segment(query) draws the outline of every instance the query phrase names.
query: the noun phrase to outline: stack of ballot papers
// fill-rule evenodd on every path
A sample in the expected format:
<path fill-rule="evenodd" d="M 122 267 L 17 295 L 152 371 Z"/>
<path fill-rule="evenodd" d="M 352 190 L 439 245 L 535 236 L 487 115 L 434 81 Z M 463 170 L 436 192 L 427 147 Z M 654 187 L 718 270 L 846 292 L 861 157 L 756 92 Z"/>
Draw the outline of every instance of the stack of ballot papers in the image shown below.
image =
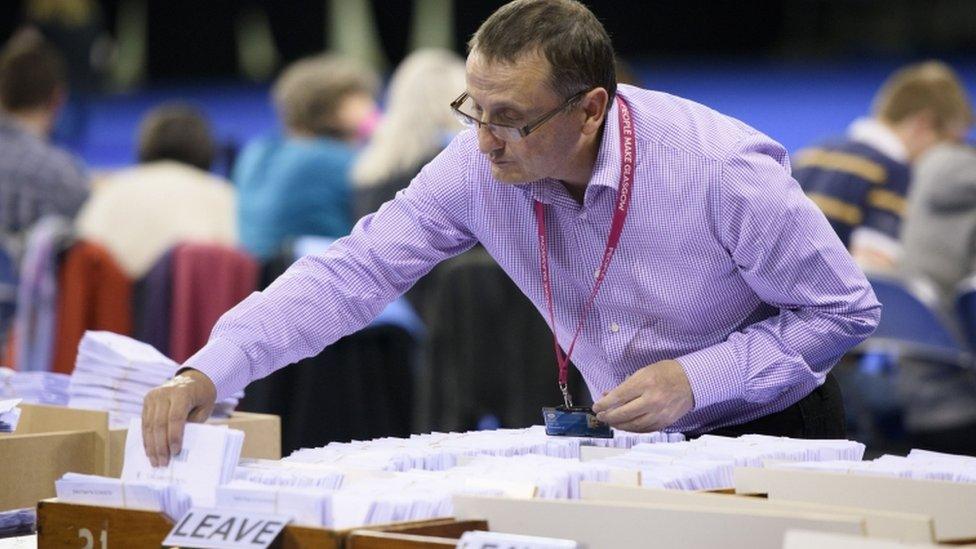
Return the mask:
<path fill-rule="evenodd" d="M 127 434 L 122 475 L 120 479 L 91 475 L 66 474 L 56 482 L 57 496 L 66 501 L 96 505 L 162 511 L 177 519 L 191 506 L 214 507 L 216 486 L 232 481 L 240 457 L 244 436 L 243 432 L 222 426 L 199 424 L 187 424 L 184 431 L 183 447 L 165 467 L 152 467 L 145 453 L 139 419 L 133 419 Z"/>
<path fill-rule="evenodd" d="M 792 463 L 776 464 L 771 467 L 821 471 L 854 474 L 885 476 L 926 480 L 933 480 L 964 483 L 976 483 L 976 457 L 955 455 L 914 449 L 906 456 L 884 455 L 871 461 L 859 461 L 839 460 L 805 463 Z"/>
<path fill-rule="evenodd" d="M 21 399 L 6 399 L 0 401 L 0 432 L 13 432 L 16 428 L 20 416 L 21 410 L 16 406 L 21 403 Z"/>
<path fill-rule="evenodd" d="M 59 500 L 71 503 L 161 512 L 176 520 L 192 507 L 193 501 L 191 497 L 181 486 L 163 481 L 146 480 L 142 481 L 129 481 L 117 478 L 71 473 L 66 473 L 63 477 L 55 482 L 56 493 Z"/>
<path fill-rule="evenodd" d="M 839 459 L 858 460 L 862 458 L 865 449 L 863 444 L 845 440 L 809 440 L 759 435 L 746 435 L 736 438 L 706 435 L 694 440 L 667 444 L 638 444 L 627 453 L 595 461 L 611 466 L 640 471 L 641 485 L 670 489 L 697 490 L 727 489 L 733 487 L 733 471 L 735 467 L 762 467 L 767 460 L 798 462 L 828 462 Z"/>
<path fill-rule="evenodd" d="M 75 368 L 71 376 L 69 389 L 69 407 L 109 411 L 112 427 L 125 427 L 132 418 L 141 416 L 144 397 L 153 388 L 167 381 L 177 372 L 179 365 L 149 345 L 115 333 L 100 331 L 87 331 L 80 342 Z M 236 406 L 240 394 L 231 399 L 217 403 L 214 416 L 228 415 Z"/>
<path fill-rule="evenodd" d="M 0 398 L 21 398 L 25 403 L 36 404 L 59 405 L 66 405 L 69 399 L 68 392 L 70 376 L 59 373 L 39 371 L 23 372 L 16 371 L 6 367 L 0 367 Z"/>
<path fill-rule="evenodd" d="M 732 461 L 734 466 L 747 467 L 763 467 L 765 460 L 790 461 L 821 461 L 842 459 L 849 460 L 861 460 L 866 446 L 858 442 L 846 440 L 812 440 L 760 435 L 745 435 L 735 438 L 710 435 L 705 435 L 694 440 L 665 445 L 655 444 L 642 444 L 634 446 L 633 451 L 652 453 L 673 458 L 690 457 L 698 459 L 712 459 L 726 461 Z"/>
<path fill-rule="evenodd" d="M 164 482 L 182 487 L 193 499 L 194 504 L 200 506 L 212 506 L 215 486 L 231 481 L 239 461 L 244 439 L 244 432 L 226 427 L 201 424 L 186 424 L 181 451 L 170 458 L 168 465 L 164 467 L 152 467 L 144 450 L 140 420 L 135 417 L 130 425 L 126 441 L 125 453 L 121 479 L 125 481 L 153 481 Z"/>
<path fill-rule="evenodd" d="M 456 433 L 432 433 L 402 438 L 389 437 L 367 441 L 355 441 L 347 443 L 331 443 L 323 447 L 297 450 L 284 460 L 292 462 L 330 464 L 373 470 L 402 471 L 417 469 L 437 471 L 454 467 L 460 458 L 480 456 L 501 456 L 506 457 L 531 454 L 578 460 L 581 446 L 595 444 L 626 449 L 639 444 L 659 443 L 683 439 L 683 435 L 656 432 L 643 434 L 616 432 L 613 439 L 596 439 L 546 436 L 544 426 L 534 426 L 523 429 L 505 429 Z"/>

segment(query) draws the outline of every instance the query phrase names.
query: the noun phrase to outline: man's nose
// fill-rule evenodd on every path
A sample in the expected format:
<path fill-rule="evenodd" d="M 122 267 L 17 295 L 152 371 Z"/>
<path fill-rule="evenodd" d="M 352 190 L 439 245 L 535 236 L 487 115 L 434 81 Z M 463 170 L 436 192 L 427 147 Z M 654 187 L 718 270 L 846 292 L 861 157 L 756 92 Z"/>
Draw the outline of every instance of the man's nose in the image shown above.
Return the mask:
<path fill-rule="evenodd" d="M 504 148 L 504 141 L 498 138 L 489 130 L 487 126 L 482 125 L 477 130 L 479 149 L 484 154 L 489 154 L 500 149 Z"/>

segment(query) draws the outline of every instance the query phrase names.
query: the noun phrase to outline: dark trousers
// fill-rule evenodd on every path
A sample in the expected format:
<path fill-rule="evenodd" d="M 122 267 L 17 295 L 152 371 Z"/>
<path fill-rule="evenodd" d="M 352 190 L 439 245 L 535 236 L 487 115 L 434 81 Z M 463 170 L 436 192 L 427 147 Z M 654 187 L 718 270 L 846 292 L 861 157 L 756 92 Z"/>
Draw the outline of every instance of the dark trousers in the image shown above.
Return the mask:
<path fill-rule="evenodd" d="M 759 434 L 808 439 L 846 439 L 846 430 L 844 406 L 840 386 L 832 374 L 828 373 L 824 383 L 801 400 L 785 409 L 742 424 L 717 429 L 707 434 L 735 437 L 745 434 Z"/>

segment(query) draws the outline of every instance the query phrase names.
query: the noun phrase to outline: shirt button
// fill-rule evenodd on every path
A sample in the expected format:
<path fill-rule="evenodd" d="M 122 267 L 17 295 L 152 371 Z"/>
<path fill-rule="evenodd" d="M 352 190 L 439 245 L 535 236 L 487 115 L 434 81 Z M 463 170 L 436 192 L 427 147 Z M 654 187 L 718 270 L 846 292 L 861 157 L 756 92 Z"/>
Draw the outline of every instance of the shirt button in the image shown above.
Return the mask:
<path fill-rule="evenodd" d="M 600 275 L 600 269 L 596 269 L 594 272 L 594 278 L 598 278 Z"/>
<path fill-rule="evenodd" d="M 584 212 L 580 214 L 579 219 L 585 221 L 587 218 L 587 214 Z"/>
<path fill-rule="evenodd" d="M 616 323 L 615 322 L 610 325 L 610 330 L 615 333 L 619 332 L 620 328 L 620 326 Z"/>

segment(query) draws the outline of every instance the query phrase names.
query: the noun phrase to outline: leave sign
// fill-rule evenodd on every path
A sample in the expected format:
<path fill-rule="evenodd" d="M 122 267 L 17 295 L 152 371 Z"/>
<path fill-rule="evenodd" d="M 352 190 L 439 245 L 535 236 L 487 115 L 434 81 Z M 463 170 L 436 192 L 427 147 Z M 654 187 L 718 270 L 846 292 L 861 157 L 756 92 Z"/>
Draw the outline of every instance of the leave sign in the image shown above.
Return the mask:
<path fill-rule="evenodd" d="M 262 549 L 268 547 L 292 518 L 285 516 L 256 513 L 240 510 L 224 510 L 200 508 L 192 508 L 179 520 L 163 542 L 163 546 L 175 546 L 197 548 L 233 548 L 246 547 Z"/>

